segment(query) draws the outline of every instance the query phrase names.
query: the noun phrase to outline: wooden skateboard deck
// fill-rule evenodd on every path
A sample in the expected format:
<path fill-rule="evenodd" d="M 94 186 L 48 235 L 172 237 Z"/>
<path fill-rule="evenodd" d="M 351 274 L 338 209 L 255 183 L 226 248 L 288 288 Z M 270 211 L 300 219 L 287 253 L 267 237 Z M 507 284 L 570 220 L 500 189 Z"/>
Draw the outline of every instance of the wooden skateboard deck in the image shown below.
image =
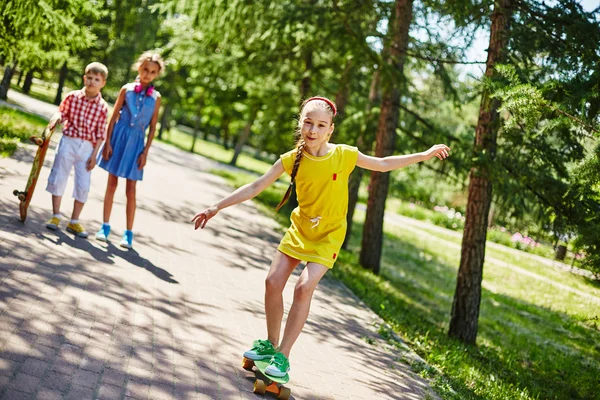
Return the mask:
<path fill-rule="evenodd" d="M 39 175 L 44 163 L 45 156 L 49 146 L 51 138 L 56 128 L 50 129 L 51 121 L 46 127 L 40 136 L 31 136 L 30 141 L 39 146 L 33 161 L 31 171 L 26 185 L 24 191 L 14 190 L 13 193 L 20 201 L 19 208 L 21 221 L 25 222 L 27 215 L 27 211 L 37 183 Z"/>
<path fill-rule="evenodd" d="M 264 394 L 268 392 L 275 394 L 277 399 L 288 400 L 291 394 L 291 390 L 283 385 L 289 382 L 289 374 L 287 374 L 283 377 L 276 377 L 265 374 L 265 370 L 269 364 L 269 361 L 265 360 L 253 360 L 243 357 L 242 367 L 246 370 L 255 372 L 256 379 L 254 384 L 253 393 Z"/>

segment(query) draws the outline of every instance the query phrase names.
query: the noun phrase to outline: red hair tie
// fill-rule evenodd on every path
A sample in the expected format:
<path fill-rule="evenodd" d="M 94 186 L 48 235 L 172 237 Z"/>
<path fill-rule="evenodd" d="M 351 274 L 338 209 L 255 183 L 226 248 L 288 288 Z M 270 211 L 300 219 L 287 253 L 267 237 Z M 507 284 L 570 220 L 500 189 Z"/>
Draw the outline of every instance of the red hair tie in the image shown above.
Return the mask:
<path fill-rule="evenodd" d="M 326 98 L 322 97 L 312 97 L 308 99 L 307 99 L 305 103 L 306 104 L 311 101 L 315 100 L 319 100 L 323 101 L 328 104 L 331 108 L 333 112 L 333 114 L 334 118 L 337 114 L 337 109 L 333 102 Z"/>

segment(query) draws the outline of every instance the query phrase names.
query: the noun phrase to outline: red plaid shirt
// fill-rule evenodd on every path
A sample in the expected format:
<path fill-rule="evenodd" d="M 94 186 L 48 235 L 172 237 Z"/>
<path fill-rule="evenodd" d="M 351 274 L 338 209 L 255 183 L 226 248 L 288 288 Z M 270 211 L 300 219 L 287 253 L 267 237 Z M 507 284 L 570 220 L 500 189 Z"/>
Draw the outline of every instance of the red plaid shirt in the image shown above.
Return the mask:
<path fill-rule="evenodd" d="M 69 92 L 60 105 L 59 110 L 61 114 L 61 121 L 65 122 L 62 132 L 66 136 L 88 140 L 94 144 L 105 138 L 106 132 L 108 109 L 108 105 L 103 99 L 100 93 L 95 97 L 91 99 L 87 99 L 85 95 L 85 89 Z"/>

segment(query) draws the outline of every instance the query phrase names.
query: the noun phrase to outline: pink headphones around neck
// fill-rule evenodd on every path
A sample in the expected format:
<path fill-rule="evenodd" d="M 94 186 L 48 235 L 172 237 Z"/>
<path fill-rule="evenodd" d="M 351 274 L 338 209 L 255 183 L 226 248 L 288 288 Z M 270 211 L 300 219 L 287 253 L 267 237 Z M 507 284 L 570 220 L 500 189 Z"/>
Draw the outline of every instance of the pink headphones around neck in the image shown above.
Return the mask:
<path fill-rule="evenodd" d="M 134 87 L 134 92 L 139 94 L 140 93 L 143 91 L 143 87 L 141 83 L 136 83 L 136 85 Z M 151 96 L 154 90 L 154 86 L 152 85 L 151 85 L 146 88 L 145 93 L 147 96 Z"/>

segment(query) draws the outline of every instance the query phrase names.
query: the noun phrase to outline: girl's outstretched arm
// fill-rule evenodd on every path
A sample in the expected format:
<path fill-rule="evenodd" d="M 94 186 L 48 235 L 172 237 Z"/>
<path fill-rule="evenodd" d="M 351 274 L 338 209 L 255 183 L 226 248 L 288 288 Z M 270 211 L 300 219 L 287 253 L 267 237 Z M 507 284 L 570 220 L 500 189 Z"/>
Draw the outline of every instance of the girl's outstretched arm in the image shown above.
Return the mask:
<path fill-rule="evenodd" d="M 284 172 L 284 166 L 279 158 L 266 173 L 253 182 L 240 187 L 229 195 L 222 199 L 214 205 L 195 215 L 191 221 L 195 223 L 195 230 L 199 228 L 203 229 L 208 221 L 213 217 L 221 210 L 230 206 L 232 206 L 255 197 L 266 188 L 276 181 Z"/>
<path fill-rule="evenodd" d="M 428 160 L 435 156 L 442 160 L 448 157 L 449 155 L 450 148 L 443 144 L 438 144 L 423 152 L 399 156 L 390 156 L 381 158 L 364 155 L 360 151 L 358 154 L 357 166 L 369 170 L 381 172 L 386 172 L 404 167 L 419 162 Z"/>

